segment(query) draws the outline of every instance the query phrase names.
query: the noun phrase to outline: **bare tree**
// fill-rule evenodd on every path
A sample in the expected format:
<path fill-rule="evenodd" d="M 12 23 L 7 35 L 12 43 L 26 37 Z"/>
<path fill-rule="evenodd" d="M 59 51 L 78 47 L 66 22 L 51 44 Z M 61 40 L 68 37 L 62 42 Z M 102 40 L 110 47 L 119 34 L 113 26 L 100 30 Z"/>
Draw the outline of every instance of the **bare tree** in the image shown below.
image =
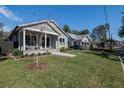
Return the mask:
<path fill-rule="evenodd" d="M 3 36 L 4 26 L 2 22 L 0 22 L 0 41 L 4 40 L 3 39 Z"/>

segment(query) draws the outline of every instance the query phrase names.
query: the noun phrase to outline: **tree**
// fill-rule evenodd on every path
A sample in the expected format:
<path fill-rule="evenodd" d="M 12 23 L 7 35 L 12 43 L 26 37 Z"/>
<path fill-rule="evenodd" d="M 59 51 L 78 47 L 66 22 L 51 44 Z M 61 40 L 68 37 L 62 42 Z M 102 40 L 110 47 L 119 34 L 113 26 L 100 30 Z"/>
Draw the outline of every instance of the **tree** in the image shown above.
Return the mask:
<path fill-rule="evenodd" d="M 81 35 L 83 33 L 80 31 L 76 30 L 72 30 L 72 33 L 77 35 Z"/>
<path fill-rule="evenodd" d="M 109 28 L 109 25 L 107 24 L 102 24 L 104 25 L 99 25 L 93 29 L 91 36 L 92 38 L 98 41 L 102 41 L 100 42 L 104 41 L 103 42 L 107 40 L 107 32 Z"/>
<path fill-rule="evenodd" d="M 3 40 L 8 40 L 8 38 L 10 34 L 10 32 L 5 32 L 4 30 L 3 35 Z"/>
<path fill-rule="evenodd" d="M 92 39 L 92 41 L 96 41 L 97 39 L 97 35 L 95 31 L 93 30 L 90 35 L 90 36 Z"/>
<path fill-rule="evenodd" d="M 84 29 L 82 32 L 82 34 L 89 34 L 89 30 L 88 29 Z"/>
<path fill-rule="evenodd" d="M 71 32 L 71 30 L 69 26 L 68 25 L 64 25 L 63 28 L 64 31 L 67 32 Z"/>
<path fill-rule="evenodd" d="M 107 39 L 107 32 L 109 29 L 109 24 L 101 24 L 103 25 L 99 25 L 95 27 L 91 33 L 91 35 L 90 35 L 92 39 L 92 41 L 97 42 L 99 42 L 100 45 L 104 46 L 104 44 Z"/>
<path fill-rule="evenodd" d="M 3 27 L 4 27 L 2 22 L 0 22 L 0 41 L 3 40 Z"/>
<path fill-rule="evenodd" d="M 118 34 L 120 38 L 124 38 L 124 16 L 122 16 L 122 24 L 118 32 Z"/>

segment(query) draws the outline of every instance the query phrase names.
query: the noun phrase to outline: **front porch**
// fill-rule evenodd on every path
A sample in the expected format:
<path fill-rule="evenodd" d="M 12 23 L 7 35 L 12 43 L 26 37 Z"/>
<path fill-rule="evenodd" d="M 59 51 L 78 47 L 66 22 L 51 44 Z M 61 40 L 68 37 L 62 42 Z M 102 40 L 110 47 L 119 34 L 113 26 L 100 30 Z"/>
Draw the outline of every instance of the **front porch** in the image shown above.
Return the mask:
<path fill-rule="evenodd" d="M 55 52 L 55 53 L 59 51 L 55 49 L 36 49 L 34 50 L 27 50 L 23 51 L 23 55 L 29 55 L 34 54 L 38 54 L 51 53 L 51 54 Z"/>
<path fill-rule="evenodd" d="M 69 57 L 73 57 L 77 56 L 72 54 L 60 52 L 55 49 L 50 49 L 44 50 L 38 49 L 40 50 L 27 50 L 23 51 L 23 55 L 29 55 L 36 54 L 34 55 L 38 54 L 51 53 L 53 55 L 64 56 Z"/>
<path fill-rule="evenodd" d="M 38 53 L 43 53 L 49 51 L 47 50 L 54 51 L 52 50 L 57 51 L 59 51 L 59 38 L 57 33 L 55 33 L 47 31 L 43 31 L 36 29 L 24 29 L 18 33 L 18 49 L 22 51 L 23 51 L 24 56 L 27 52 L 29 54 L 33 53 L 37 54 Z"/>

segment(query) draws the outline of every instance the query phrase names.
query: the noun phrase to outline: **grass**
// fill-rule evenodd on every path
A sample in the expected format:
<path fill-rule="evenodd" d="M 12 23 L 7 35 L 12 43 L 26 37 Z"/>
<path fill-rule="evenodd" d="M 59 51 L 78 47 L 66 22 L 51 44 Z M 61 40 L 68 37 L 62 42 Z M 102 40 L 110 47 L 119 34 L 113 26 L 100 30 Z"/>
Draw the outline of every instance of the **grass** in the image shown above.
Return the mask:
<path fill-rule="evenodd" d="M 39 57 L 39 62 L 42 63 L 47 63 L 48 65 L 48 69 L 42 70 L 29 70 L 24 67 L 28 66 L 26 65 L 32 63 L 28 60 L 16 61 L 9 59 L 2 60 L 0 63 L 0 87 L 62 87 L 60 88 L 65 87 L 91 87 L 124 87 L 124 73 L 122 70 L 121 64 L 119 63 L 118 59 L 116 60 L 110 59 L 114 57 L 116 57 L 112 55 L 110 58 L 106 57 L 102 57 L 101 55 L 97 55 L 93 53 L 82 53 L 81 51 L 77 50 L 72 50 L 68 52 L 71 53 L 73 53 L 77 55 L 76 57 L 72 58 L 65 57 L 59 56 L 47 55 L 49 56 L 43 56 Z M 34 59 L 32 58 L 32 60 L 36 60 Z"/>

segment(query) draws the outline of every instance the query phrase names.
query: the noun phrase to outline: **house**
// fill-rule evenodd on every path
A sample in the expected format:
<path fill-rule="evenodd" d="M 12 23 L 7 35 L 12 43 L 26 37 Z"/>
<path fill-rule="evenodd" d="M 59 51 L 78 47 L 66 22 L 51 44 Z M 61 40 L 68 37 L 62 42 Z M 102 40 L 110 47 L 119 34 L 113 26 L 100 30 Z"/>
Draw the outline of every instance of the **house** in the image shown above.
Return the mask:
<path fill-rule="evenodd" d="M 21 52 L 22 50 L 24 55 L 26 54 L 37 53 L 42 53 L 42 52 L 47 50 L 52 51 L 60 51 L 58 50 L 62 47 L 68 48 L 69 47 L 68 44 L 69 40 L 68 42 L 69 35 L 63 31 L 59 25 L 53 20 L 47 21 L 49 20 L 45 20 L 43 21 L 35 22 L 19 25 L 14 28 L 11 33 L 9 37 L 10 40 L 14 42 L 14 48 L 18 48 Z"/>
<path fill-rule="evenodd" d="M 90 40 L 88 35 L 86 34 L 81 35 L 77 35 L 72 33 L 67 33 L 70 37 L 71 38 L 67 40 L 69 40 L 69 47 L 80 46 L 81 46 L 82 49 L 90 49 Z"/>

